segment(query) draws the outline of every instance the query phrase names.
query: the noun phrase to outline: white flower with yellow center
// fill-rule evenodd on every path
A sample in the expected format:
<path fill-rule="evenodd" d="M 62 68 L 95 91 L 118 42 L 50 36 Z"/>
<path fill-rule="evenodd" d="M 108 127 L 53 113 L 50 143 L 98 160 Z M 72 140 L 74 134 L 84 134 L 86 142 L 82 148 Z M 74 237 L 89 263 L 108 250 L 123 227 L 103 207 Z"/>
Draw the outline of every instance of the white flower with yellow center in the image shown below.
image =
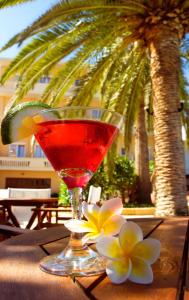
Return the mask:
<path fill-rule="evenodd" d="M 91 205 L 83 201 L 83 213 L 86 220 L 71 220 L 66 222 L 65 226 L 70 230 L 74 232 L 88 232 L 84 237 L 85 241 L 91 240 L 94 242 L 100 238 L 104 236 L 111 236 L 115 235 L 119 233 L 120 229 L 125 222 L 125 219 L 121 215 L 123 207 L 121 199 L 117 198 L 113 198 L 115 199 L 108 200 L 100 207 L 95 204 Z"/>
<path fill-rule="evenodd" d="M 133 282 L 143 284 L 150 284 L 153 280 L 153 274 L 152 270 L 151 265 L 156 261 L 160 254 L 160 243 L 157 239 L 150 238 L 143 240 L 143 234 L 141 229 L 136 223 L 128 221 L 124 224 L 121 229 L 118 237 L 105 237 L 99 240 L 96 246 L 99 253 L 107 258 L 108 258 L 106 269 L 106 272 L 108 276 L 113 283 L 119 284 L 124 282 L 128 279 Z"/>

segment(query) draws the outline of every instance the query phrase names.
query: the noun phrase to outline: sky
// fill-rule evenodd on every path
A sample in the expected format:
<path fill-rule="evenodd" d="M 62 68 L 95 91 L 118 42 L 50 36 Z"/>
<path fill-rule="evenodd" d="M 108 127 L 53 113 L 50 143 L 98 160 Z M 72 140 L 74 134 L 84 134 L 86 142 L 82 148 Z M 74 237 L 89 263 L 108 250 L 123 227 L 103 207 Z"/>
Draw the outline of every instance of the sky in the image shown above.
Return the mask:
<path fill-rule="evenodd" d="M 20 5 L 13 7 L 0 10 L 0 48 L 12 37 L 31 23 L 44 12 L 53 4 L 57 2 L 57 0 L 36 0 L 36 1 Z M 0 57 L 2 58 L 6 57 L 7 58 L 13 58 L 19 51 L 19 47 L 15 46 L 11 48 L 1 53 L 0 52 Z"/>

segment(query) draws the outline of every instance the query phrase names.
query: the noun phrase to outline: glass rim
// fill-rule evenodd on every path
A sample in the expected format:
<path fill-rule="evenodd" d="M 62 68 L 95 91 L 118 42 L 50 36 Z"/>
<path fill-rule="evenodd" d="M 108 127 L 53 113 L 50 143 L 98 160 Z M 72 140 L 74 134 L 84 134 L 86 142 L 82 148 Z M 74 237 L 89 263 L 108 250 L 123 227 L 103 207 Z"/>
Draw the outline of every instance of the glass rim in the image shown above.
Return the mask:
<path fill-rule="evenodd" d="M 93 110 L 91 109 L 102 111 L 111 113 L 124 119 L 125 119 L 124 115 L 121 114 L 111 109 L 98 107 L 94 106 L 95 107 L 91 106 L 64 106 L 60 107 L 46 108 L 41 109 L 40 112 L 44 113 L 49 111 L 64 110 L 78 109 L 85 110 L 83 109 L 88 110 Z"/>

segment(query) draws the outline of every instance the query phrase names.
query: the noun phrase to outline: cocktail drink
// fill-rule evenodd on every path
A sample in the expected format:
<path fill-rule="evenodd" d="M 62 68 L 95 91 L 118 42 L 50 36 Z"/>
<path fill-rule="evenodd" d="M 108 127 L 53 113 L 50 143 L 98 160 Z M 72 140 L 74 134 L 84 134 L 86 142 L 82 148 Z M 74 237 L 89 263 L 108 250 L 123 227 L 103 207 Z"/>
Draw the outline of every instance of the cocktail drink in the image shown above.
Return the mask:
<path fill-rule="evenodd" d="M 92 175 L 97 169 L 102 161 L 118 130 L 115 126 L 93 120 L 54 120 L 52 121 L 46 121 L 39 124 L 39 129 L 36 135 L 36 138 L 55 170 L 63 178 L 69 189 L 77 187 L 85 187 Z"/>
<path fill-rule="evenodd" d="M 40 111 L 40 115 L 42 120 L 38 125 L 38 129 L 35 135 L 38 142 L 55 170 L 67 185 L 71 195 L 71 201 L 73 212 L 73 219 L 82 219 L 82 188 L 86 186 L 93 174 L 98 168 L 111 145 L 120 128 L 123 119 L 120 114 L 103 109 L 98 109 L 83 107 L 66 107 L 64 108 L 52 109 L 53 114 L 49 114 L 49 110 Z M 69 244 L 63 252 L 57 255 L 48 256 L 42 260 L 40 265 L 41 269 L 47 272 L 60 275 L 93 275 L 102 273 L 104 270 L 104 259 L 95 252 L 82 243 L 82 234 L 72 232 Z M 52 115 L 48 120 L 46 115 Z"/>

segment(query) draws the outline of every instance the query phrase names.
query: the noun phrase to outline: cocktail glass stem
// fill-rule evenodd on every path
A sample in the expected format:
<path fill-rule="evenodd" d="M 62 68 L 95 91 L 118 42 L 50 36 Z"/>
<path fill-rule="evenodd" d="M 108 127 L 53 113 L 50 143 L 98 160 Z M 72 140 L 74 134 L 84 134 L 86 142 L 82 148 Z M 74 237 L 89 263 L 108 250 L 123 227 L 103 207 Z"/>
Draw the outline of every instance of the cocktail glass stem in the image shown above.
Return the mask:
<path fill-rule="evenodd" d="M 82 188 L 78 187 L 71 189 L 70 192 L 71 200 L 72 214 L 72 218 L 75 219 L 81 220 L 82 216 Z"/>
<path fill-rule="evenodd" d="M 81 220 L 82 218 L 82 188 L 78 187 L 74 188 L 69 190 L 71 199 L 72 214 L 72 218 L 76 220 Z M 81 233 L 71 232 L 69 243 L 67 247 L 67 251 L 69 247 L 71 249 L 69 250 L 76 251 L 81 251 L 81 250 L 86 248 L 86 246 L 84 245 L 82 237 L 83 237 L 83 233 Z"/>

